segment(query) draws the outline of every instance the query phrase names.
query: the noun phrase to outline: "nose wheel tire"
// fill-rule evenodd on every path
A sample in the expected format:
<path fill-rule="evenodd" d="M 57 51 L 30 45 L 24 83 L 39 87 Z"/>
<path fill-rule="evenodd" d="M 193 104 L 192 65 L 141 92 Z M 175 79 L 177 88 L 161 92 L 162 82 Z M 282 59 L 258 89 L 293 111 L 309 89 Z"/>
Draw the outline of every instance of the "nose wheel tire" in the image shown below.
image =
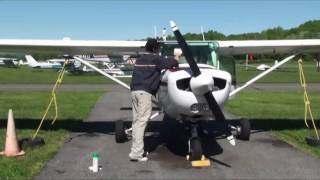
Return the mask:
<path fill-rule="evenodd" d="M 190 160 L 193 161 L 197 160 L 201 160 L 202 154 L 203 153 L 202 148 L 201 142 L 198 138 L 194 138 L 190 140 Z"/>
<path fill-rule="evenodd" d="M 248 141 L 250 139 L 250 135 L 251 129 L 250 121 L 246 119 L 242 119 L 241 118 L 240 123 L 237 127 L 237 136 L 236 136 L 238 139 Z"/>
<path fill-rule="evenodd" d="M 117 143 L 122 143 L 126 141 L 127 140 L 127 136 L 125 132 L 125 126 L 123 121 L 121 120 L 117 120 L 115 123 L 115 139 Z"/>

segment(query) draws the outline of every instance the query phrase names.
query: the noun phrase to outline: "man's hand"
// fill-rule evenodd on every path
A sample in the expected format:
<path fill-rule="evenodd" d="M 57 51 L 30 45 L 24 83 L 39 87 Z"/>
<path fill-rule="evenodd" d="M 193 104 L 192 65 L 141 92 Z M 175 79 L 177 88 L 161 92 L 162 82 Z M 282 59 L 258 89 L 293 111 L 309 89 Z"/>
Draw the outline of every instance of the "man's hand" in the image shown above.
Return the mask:
<path fill-rule="evenodd" d="M 174 48 L 174 58 L 178 61 L 182 55 L 182 50 L 179 48 Z"/>

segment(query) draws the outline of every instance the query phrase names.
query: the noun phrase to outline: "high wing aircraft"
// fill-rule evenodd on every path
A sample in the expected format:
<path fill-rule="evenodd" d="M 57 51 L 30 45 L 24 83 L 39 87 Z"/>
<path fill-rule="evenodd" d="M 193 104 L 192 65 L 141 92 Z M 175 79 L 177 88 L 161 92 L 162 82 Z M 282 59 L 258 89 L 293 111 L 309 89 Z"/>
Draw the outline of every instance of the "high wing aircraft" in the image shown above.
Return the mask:
<path fill-rule="evenodd" d="M 209 121 L 214 120 L 218 122 L 222 125 L 220 131 L 226 135 L 228 141 L 235 146 L 234 134 L 238 139 L 248 140 L 250 136 L 250 123 L 242 120 L 239 126 L 230 125 L 226 119 L 222 110 L 226 102 L 233 96 L 259 79 L 285 63 L 297 57 L 302 53 L 320 52 L 320 39 L 284 40 L 218 41 L 185 41 L 175 23 L 171 21 L 171 26 L 177 41 L 166 41 L 161 43 L 162 55 L 168 56 L 172 56 L 177 48 L 181 49 L 187 63 L 181 63 L 178 69 L 162 71 L 161 84 L 158 94 L 158 103 L 162 112 L 186 126 L 190 133 L 190 138 L 188 142 L 189 153 L 192 160 L 197 160 L 201 158 L 202 154 L 201 140 L 198 135 L 199 131 L 203 131 L 200 125 L 203 121 Z M 129 89 L 128 85 L 110 75 L 79 57 L 75 54 L 108 54 L 131 55 L 144 54 L 144 46 L 147 41 L 92 41 L 70 40 L 16 40 L 0 39 L 0 52 L 8 52 L 31 53 L 35 52 L 62 55 L 66 54 L 70 57 L 93 69 L 116 82 L 125 88 Z M 235 89 L 232 88 L 233 80 L 232 71 L 228 67 L 228 56 L 246 54 L 248 53 L 261 54 L 285 54 L 288 56 L 278 63 L 247 82 L 242 86 Z M 121 142 L 125 141 L 129 133 L 130 129 L 125 129 L 122 121 L 116 121 L 116 141 Z M 156 113 L 151 117 L 152 119 L 160 113 Z"/>
<path fill-rule="evenodd" d="M 116 76 L 123 76 L 126 74 L 119 68 L 115 68 L 113 64 L 112 66 L 110 63 L 111 62 L 109 58 L 107 57 L 90 57 L 81 55 L 80 57 L 81 57 L 86 61 L 90 62 L 92 64 L 98 64 L 98 66 L 103 66 L 106 68 L 99 68 L 102 70 L 111 75 Z M 28 66 L 33 68 L 48 69 L 60 69 L 65 61 L 65 59 L 49 59 L 45 62 L 39 62 L 34 59 L 31 55 L 26 55 L 25 57 L 28 63 Z M 87 68 L 87 66 L 81 64 L 81 62 L 70 59 L 70 64 L 69 69 L 71 72 L 76 71 L 89 72 L 96 71 L 90 68 Z"/>
<path fill-rule="evenodd" d="M 92 55 L 86 56 L 88 55 L 81 55 L 80 57 L 84 60 L 90 62 L 91 64 L 95 64 L 99 67 L 98 68 L 111 75 L 115 77 L 127 77 L 124 71 L 120 68 L 118 68 L 116 64 L 125 62 L 122 55 L 115 56 L 101 55 Z M 82 70 L 82 71 L 87 72 L 89 72 L 96 71 L 90 68 L 87 68 L 87 66 L 83 65 Z M 80 63 L 78 66 L 79 67 L 81 67 Z"/>
<path fill-rule="evenodd" d="M 119 68 L 116 68 L 112 65 L 107 64 L 106 66 L 105 64 L 105 68 L 98 68 L 101 70 L 114 77 L 129 77 L 131 76 L 126 76 L 124 71 Z M 85 64 L 82 69 L 81 70 L 81 71 L 86 72 L 97 72 L 94 69 L 88 68 L 87 67 Z"/>
<path fill-rule="evenodd" d="M 25 57 L 28 63 L 28 66 L 32 68 L 49 69 L 60 69 L 62 67 L 61 63 L 57 62 L 38 62 L 30 55 L 25 55 Z"/>
<path fill-rule="evenodd" d="M 82 58 L 88 61 L 101 62 L 105 62 L 110 63 L 111 61 L 109 57 L 110 56 L 105 55 L 101 55 L 99 56 L 91 54 L 92 55 L 82 55 Z"/>

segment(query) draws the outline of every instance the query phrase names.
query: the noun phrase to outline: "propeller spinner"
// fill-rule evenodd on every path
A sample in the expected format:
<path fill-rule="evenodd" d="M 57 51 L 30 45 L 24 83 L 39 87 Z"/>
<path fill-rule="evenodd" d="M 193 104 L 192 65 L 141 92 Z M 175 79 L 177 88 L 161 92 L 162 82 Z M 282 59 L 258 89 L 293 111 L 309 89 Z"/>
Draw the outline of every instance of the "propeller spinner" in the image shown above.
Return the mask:
<path fill-rule="evenodd" d="M 201 72 L 198 66 L 193 57 L 192 53 L 189 48 L 186 42 L 175 23 L 176 22 L 170 21 L 170 24 L 173 32 L 182 51 L 189 65 L 192 72 L 192 77 L 190 81 L 190 85 L 193 93 L 199 95 L 203 95 L 207 102 L 210 109 L 216 120 L 221 122 L 223 125 L 223 130 L 226 135 L 227 135 L 227 139 L 231 145 L 235 146 L 235 140 L 230 128 L 230 127 L 220 107 L 212 94 L 212 88 L 214 84 L 213 79 L 213 78 L 208 76 L 205 74 L 201 73 Z"/>

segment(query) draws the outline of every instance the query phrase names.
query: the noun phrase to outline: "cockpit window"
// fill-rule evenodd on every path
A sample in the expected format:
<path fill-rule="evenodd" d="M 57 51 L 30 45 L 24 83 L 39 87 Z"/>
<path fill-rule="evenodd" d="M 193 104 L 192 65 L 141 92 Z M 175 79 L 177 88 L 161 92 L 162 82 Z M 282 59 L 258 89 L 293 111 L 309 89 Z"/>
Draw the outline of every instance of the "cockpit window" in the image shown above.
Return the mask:
<path fill-rule="evenodd" d="M 222 70 L 229 72 L 232 76 L 232 84 L 236 84 L 235 67 L 235 63 L 234 59 L 231 55 L 229 56 L 222 56 L 218 55 L 217 57 L 213 55 L 214 56 L 212 59 L 211 51 L 209 47 L 209 42 L 204 42 L 198 41 L 196 42 L 188 42 L 189 47 L 191 50 L 193 55 L 196 62 L 200 64 L 207 64 L 212 66 L 216 66 L 217 69 Z M 179 48 L 178 44 L 177 43 L 169 42 L 163 42 L 161 45 L 161 54 L 165 56 L 173 56 L 174 48 Z M 187 63 L 184 57 L 182 57 L 179 61 L 180 64 L 185 63 Z"/>
<path fill-rule="evenodd" d="M 211 52 L 208 46 L 209 45 L 196 45 L 194 46 L 189 46 L 191 50 L 195 60 L 197 63 L 206 64 L 212 65 L 211 54 Z M 162 55 L 167 56 L 173 56 L 173 54 L 174 48 L 178 48 L 178 45 L 176 44 L 163 44 L 162 46 L 161 53 Z M 180 57 L 183 58 L 178 62 L 181 63 L 187 63 L 185 58 L 184 57 Z"/>

